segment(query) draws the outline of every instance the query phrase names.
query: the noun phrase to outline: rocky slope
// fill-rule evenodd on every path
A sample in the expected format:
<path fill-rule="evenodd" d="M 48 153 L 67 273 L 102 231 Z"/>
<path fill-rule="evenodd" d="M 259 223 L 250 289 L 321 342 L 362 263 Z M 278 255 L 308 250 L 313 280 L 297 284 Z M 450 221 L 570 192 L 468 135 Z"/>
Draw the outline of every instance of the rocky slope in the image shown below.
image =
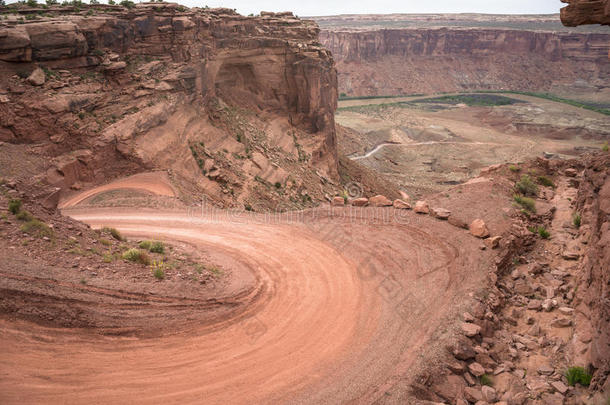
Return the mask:
<path fill-rule="evenodd" d="M 561 21 L 567 26 L 576 26 L 584 24 L 595 24 L 610 25 L 610 1 L 606 0 L 561 0 L 569 5 L 561 10 Z"/>
<path fill-rule="evenodd" d="M 606 89 L 610 70 L 607 60 L 610 40 L 610 35 L 602 33 L 567 33 L 479 28 L 416 28 L 412 29 L 385 29 L 369 31 L 322 30 L 321 41 L 334 54 L 339 74 L 339 92 L 349 96 L 390 95 L 457 91 L 477 89 L 505 89 L 529 91 L 547 91 L 556 86 L 584 87 L 593 92 Z"/>
<path fill-rule="evenodd" d="M 37 10 L 22 7 L 4 15 L 0 25 L 0 141 L 26 146 L 36 144 L 37 150 L 27 152 L 38 154 L 44 173 L 32 173 L 35 181 L 60 189 L 61 194 L 120 175 L 151 169 L 168 169 L 173 180 L 191 195 L 206 194 L 213 200 L 228 206 L 245 207 L 260 199 L 272 202 L 288 200 L 304 203 L 321 198 L 335 188 L 338 177 L 334 119 L 337 97 L 336 72 L 331 54 L 319 44 L 316 23 L 297 19 L 290 13 L 264 13 L 258 17 L 244 17 L 228 9 L 188 9 L 173 3 L 143 3 L 132 9 L 116 6 L 53 7 Z"/>

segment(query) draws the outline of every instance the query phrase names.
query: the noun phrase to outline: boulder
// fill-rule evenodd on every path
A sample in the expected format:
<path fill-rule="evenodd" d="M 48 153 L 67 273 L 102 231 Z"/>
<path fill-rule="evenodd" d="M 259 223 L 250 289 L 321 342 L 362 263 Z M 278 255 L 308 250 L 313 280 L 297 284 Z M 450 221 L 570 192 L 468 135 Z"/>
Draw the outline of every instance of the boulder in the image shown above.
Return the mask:
<path fill-rule="evenodd" d="M 331 206 L 337 207 L 341 207 L 345 205 L 345 201 L 343 197 L 337 196 L 331 200 Z"/>
<path fill-rule="evenodd" d="M 570 168 L 569 168 L 564 171 L 566 172 L 564 172 L 567 177 L 576 177 L 578 173 L 576 169 Z"/>
<path fill-rule="evenodd" d="M 469 345 L 465 343 L 459 343 L 453 348 L 452 352 L 455 358 L 459 360 L 468 360 L 473 358 L 477 355 L 476 354 L 475 350 Z"/>
<path fill-rule="evenodd" d="M 449 224 L 450 224 L 459 228 L 466 229 L 468 229 L 468 225 L 467 222 L 460 218 L 452 214 L 452 215 L 449 216 L 448 220 Z"/>
<path fill-rule="evenodd" d="M 446 220 L 448 219 L 451 213 L 449 210 L 442 208 L 433 208 L 430 210 L 430 214 L 437 219 Z"/>
<path fill-rule="evenodd" d="M 551 382 L 551 386 L 558 392 L 563 395 L 564 393 L 565 395 L 568 390 L 568 388 L 563 382 L 559 381 L 553 381 L 555 382 Z"/>
<path fill-rule="evenodd" d="M 361 198 L 357 198 L 353 200 L 352 201 L 352 205 L 358 207 L 362 207 L 367 206 L 369 202 L 368 198 L 362 197 Z"/>
<path fill-rule="evenodd" d="M 386 197 L 382 195 L 378 195 L 369 199 L 369 202 L 371 206 L 378 207 L 383 207 L 392 206 L 392 201 L 391 201 Z"/>
<path fill-rule="evenodd" d="M 482 219 L 476 219 L 470 223 L 469 229 L 470 233 L 476 237 L 481 238 L 485 238 L 489 236 L 490 234 L 488 229 L 485 223 Z"/>
<path fill-rule="evenodd" d="M 551 326 L 558 328 L 570 327 L 572 324 L 572 320 L 568 318 L 562 317 L 561 318 L 557 318 L 555 319 L 551 322 Z"/>
<path fill-rule="evenodd" d="M 36 68 L 29 76 L 27 79 L 27 82 L 35 86 L 40 86 L 44 84 L 46 80 L 45 72 L 40 68 Z"/>
<path fill-rule="evenodd" d="M 539 374 L 549 376 L 553 374 L 554 372 L 554 368 L 546 364 L 544 364 L 539 367 L 538 367 L 537 371 Z"/>
<path fill-rule="evenodd" d="M 481 327 L 475 324 L 471 323 L 464 322 L 461 327 L 464 334 L 468 337 L 473 337 L 477 335 L 481 332 Z"/>
<path fill-rule="evenodd" d="M 394 208 L 399 209 L 411 209 L 411 205 L 407 202 L 403 200 L 399 199 L 395 199 L 393 203 Z"/>
<path fill-rule="evenodd" d="M 475 403 L 482 400 L 482 394 L 480 389 L 473 387 L 468 387 L 464 388 L 464 395 L 465 399 L 472 403 Z"/>
<path fill-rule="evenodd" d="M 425 201 L 420 201 L 422 200 L 418 201 L 417 201 L 414 208 L 414 212 L 422 214 L 428 214 L 429 212 L 429 206 L 427 202 Z"/>
<path fill-rule="evenodd" d="M 127 63 L 124 61 L 117 61 L 119 62 L 115 62 L 111 63 L 104 67 L 104 71 L 111 73 L 118 72 L 123 70 L 127 67 Z"/>
<path fill-rule="evenodd" d="M 486 241 L 484 242 L 487 247 L 491 249 L 495 249 L 499 247 L 500 240 L 503 238 L 500 236 L 495 236 L 484 240 Z"/>
<path fill-rule="evenodd" d="M 497 395 L 496 390 L 493 388 L 489 386 L 482 386 L 481 390 L 482 392 L 483 400 L 487 402 L 488 403 L 493 403 L 496 401 Z"/>
<path fill-rule="evenodd" d="M 474 362 L 468 365 L 469 372 L 470 371 L 475 377 L 481 377 L 484 373 L 485 375 L 485 370 L 483 366 L 476 362 Z"/>

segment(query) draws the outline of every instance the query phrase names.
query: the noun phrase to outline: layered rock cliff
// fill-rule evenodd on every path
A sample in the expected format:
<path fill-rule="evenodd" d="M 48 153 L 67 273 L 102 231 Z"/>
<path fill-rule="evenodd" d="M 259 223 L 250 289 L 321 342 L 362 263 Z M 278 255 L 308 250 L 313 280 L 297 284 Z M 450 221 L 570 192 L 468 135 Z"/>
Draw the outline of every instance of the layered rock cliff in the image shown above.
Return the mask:
<path fill-rule="evenodd" d="M 267 192 L 268 184 L 294 187 L 291 193 L 300 198 L 319 190 L 320 178 L 337 178 L 334 114 L 337 100 L 337 79 L 332 55 L 318 43 L 318 27 L 314 22 L 301 20 L 288 13 L 264 13 L 258 17 L 245 17 L 227 9 L 189 9 L 170 3 L 143 3 L 132 9 L 115 6 L 93 6 L 79 11 L 57 6 L 46 10 L 46 18 L 7 15 L 0 25 L 0 141 L 15 143 L 41 143 L 56 165 L 44 180 L 65 190 L 79 183 L 95 183 L 120 174 L 147 169 L 169 169 L 184 178 L 190 178 L 214 198 L 230 205 L 247 203 L 249 196 Z M 295 170 L 305 170 L 311 182 L 289 180 L 289 173 Z M 32 15 L 29 10 L 20 9 L 23 15 Z"/>
<path fill-rule="evenodd" d="M 359 32 L 335 31 L 324 30 L 321 34 L 321 42 L 331 50 L 337 63 L 340 92 L 349 95 L 388 95 L 481 89 L 548 90 L 557 85 L 570 85 L 577 81 L 591 87 L 606 87 L 610 76 L 610 67 L 607 61 L 610 44 L 610 34 L 589 33 L 579 34 L 497 29 L 418 28 L 414 29 L 389 29 Z"/>
<path fill-rule="evenodd" d="M 596 373 L 593 385 L 600 390 L 610 390 L 610 329 L 610 303 L 608 299 L 610 280 L 610 155 L 606 154 L 585 161 L 583 180 L 580 185 L 576 210 L 582 215 L 582 224 L 579 230 L 580 235 L 585 241 L 584 258 L 578 270 L 580 275 L 578 286 L 576 327 L 578 331 L 573 338 L 575 349 L 574 357 L 582 363 L 590 365 Z"/>
<path fill-rule="evenodd" d="M 562 2 L 570 4 L 568 6 L 561 9 L 561 19 L 565 26 L 576 26 L 586 24 L 595 24 L 610 25 L 610 0 L 562 0 Z"/>

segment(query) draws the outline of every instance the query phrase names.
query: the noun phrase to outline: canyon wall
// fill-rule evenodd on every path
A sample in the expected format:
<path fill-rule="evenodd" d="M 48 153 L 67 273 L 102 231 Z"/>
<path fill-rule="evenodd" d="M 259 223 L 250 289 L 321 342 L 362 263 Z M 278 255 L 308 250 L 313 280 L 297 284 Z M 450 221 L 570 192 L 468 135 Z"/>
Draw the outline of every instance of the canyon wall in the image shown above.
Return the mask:
<path fill-rule="evenodd" d="M 301 20 L 288 13 L 263 13 L 255 18 L 242 16 L 229 9 L 190 9 L 171 3 L 142 3 L 131 9 L 118 6 L 97 5 L 78 10 L 56 5 L 45 10 L 46 17 L 26 18 L 7 13 L 0 24 L 0 141 L 15 143 L 45 143 L 46 153 L 63 162 L 47 181 L 66 189 L 79 182 L 100 182 L 106 178 L 125 173 L 125 167 L 174 170 L 187 178 L 192 177 L 220 200 L 243 203 L 255 186 L 248 183 L 255 177 L 262 179 L 260 183 L 285 184 L 291 169 L 298 166 L 331 178 L 338 177 L 334 116 L 337 102 L 337 77 L 332 55 L 318 43 L 319 30 L 315 22 Z M 66 161 L 80 169 L 68 170 L 64 168 Z M 24 16 L 31 11 L 22 8 L 18 11 Z"/>
<path fill-rule="evenodd" d="M 457 91 L 476 89 L 504 89 L 530 91 L 546 91 L 558 85 L 574 85 L 594 89 L 607 87 L 610 68 L 608 61 L 608 52 L 610 48 L 610 34 L 590 33 L 561 33 L 498 29 L 417 28 L 413 29 L 387 29 L 371 31 L 338 31 L 322 30 L 321 41 L 334 55 L 339 73 L 339 91 L 349 96 L 390 95 Z"/>
<path fill-rule="evenodd" d="M 568 6 L 561 9 L 561 19 L 564 25 L 573 27 L 585 24 L 595 24 L 610 25 L 610 0 L 562 0 L 562 2 L 570 4 Z"/>

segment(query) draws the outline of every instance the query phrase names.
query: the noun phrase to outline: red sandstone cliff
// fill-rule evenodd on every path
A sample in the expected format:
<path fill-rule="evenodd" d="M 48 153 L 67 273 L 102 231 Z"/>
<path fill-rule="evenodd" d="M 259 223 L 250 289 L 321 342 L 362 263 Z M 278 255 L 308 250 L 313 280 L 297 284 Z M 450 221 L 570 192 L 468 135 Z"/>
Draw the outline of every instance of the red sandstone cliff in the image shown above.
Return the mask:
<path fill-rule="evenodd" d="M 610 0 L 561 0 L 565 3 L 569 3 L 569 5 L 561 10 L 561 19 L 565 26 L 576 26 L 586 24 L 595 24 L 610 25 Z"/>
<path fill-rule="evenodd" d="M 337 63 L 340 92 L 350 95 L 387 95 L 480 89 L 547 90 L 555 85 L 572 84 L 578 79 L 584 81 L 590 86 L 607 86 L 610 69 L 607 58 L 610 47 L 610 34 L 586 33 L 564 33 L 495 29 L 418 28 L 414 29 L 397 29 L 360 32 L 322 31 L 321 42 L 330 49 Z"/>
<path fill-rule="evenodd" d="M 57 6 L 45 11 L 52 15 L 41 20 L 28 20 L 8 14 L 0 26 L 0 142 L 44 144 L 55 165 L 44 180 L 63 189 L 82 183 L 103 181 L 108 177 L 144 169 L 169 169 L 185 178 L 192 177 L 206 192 L 230 205 L 244 202 L 264 184 L 292 184 L 296 196 L 307 195 L 309 185 L 289 181 L 289 173 L 304 166 L 318 189 L 320 181 L 315 175 L 335 177 L 337 173 L 334 115 L 337 99 L 337 78 L 332 55 L 318 43 L 318 26 L 314 22 L 300 20 L 289 13 L 264 13 L 259 17 L 245 17 L 226 9 L 187 9 L 175 4 L 144 3 L 130 10 L 117 6 L 92 7 L 79 12 Z M 261 179 L 260 184 L 250 181 L 255 177 Z"/>

